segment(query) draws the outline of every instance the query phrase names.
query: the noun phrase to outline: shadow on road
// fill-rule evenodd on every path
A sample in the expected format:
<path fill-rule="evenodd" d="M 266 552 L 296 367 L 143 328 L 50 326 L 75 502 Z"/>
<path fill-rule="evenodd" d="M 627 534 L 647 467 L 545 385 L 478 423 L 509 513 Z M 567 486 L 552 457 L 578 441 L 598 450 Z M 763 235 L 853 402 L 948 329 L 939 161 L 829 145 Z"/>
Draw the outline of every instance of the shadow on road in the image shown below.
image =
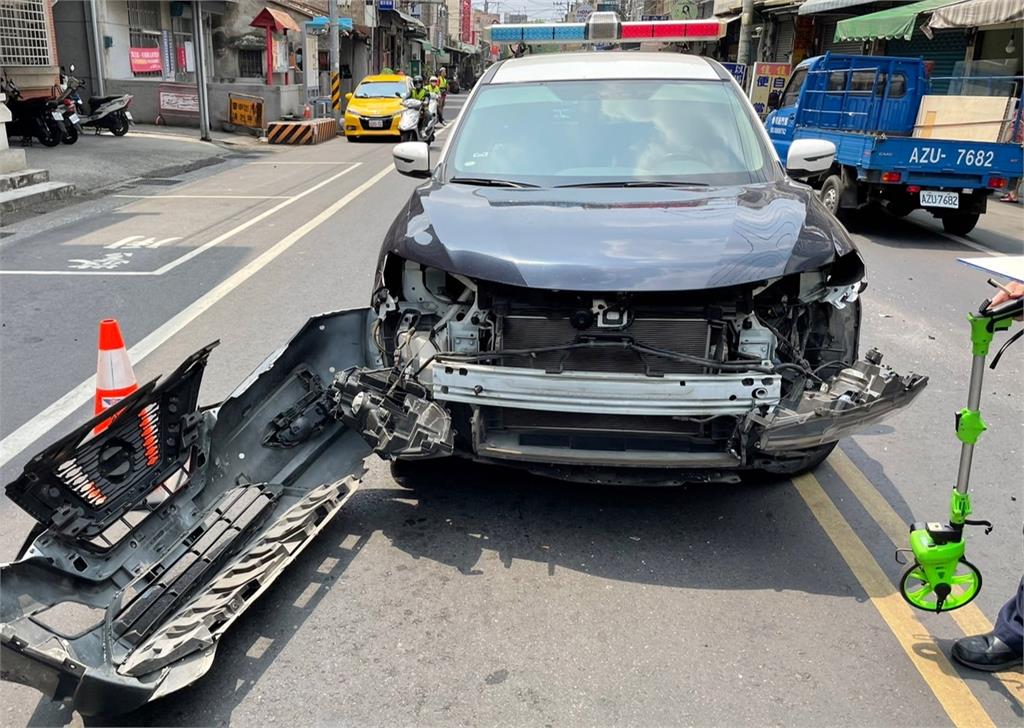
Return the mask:
<path fill-rule="evenodd" d="M 623 582 L 692 589 L 723 590 L 797 591 L 865 600 L 864 594 L 795 491 L 783 480 L 735 485 L 697 485 L 674 488 L 628 488 L 567 484 L 504 469 L 458 462 L 453 464 L 417 463 L 415 484 L 403 479 L 405 487 L 386 481 L 383 488 L 358 490 L 342 513 L 222 640 L 212 670 L 195 685 L 127 715 L 87 719 L 87 725 L 228 725 L 235 710 L 332 588 L 346 588 L 338 581 L 375 532 L 381 532 L 393 546 L 417 560 L 430 560 L 451 568 L 452 578 L 475 578 L 483 573 L 479 564 L 486 551 L 495 552 L 506 569 L 523 560 L 544 564 L 551 579 L 564 569 Z M 29 725 L 65 724 L 67 714 L 43 699 Z"/>

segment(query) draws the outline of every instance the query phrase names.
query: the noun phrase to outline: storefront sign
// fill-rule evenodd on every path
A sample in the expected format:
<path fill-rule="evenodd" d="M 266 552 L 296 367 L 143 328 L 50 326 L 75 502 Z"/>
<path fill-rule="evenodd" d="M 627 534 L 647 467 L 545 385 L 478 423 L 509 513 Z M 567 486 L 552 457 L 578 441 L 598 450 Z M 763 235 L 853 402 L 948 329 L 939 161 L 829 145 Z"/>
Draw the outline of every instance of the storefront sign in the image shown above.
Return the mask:
<path fill-rule="evenodd" d="M 378 0 L 377 7 L 381 10 L 395 10 L 395 0 Z"/>
<path fill-rule="evenodd" d="M 758 62 L 753 65 L 751 86 L 749 92 L 751 101 L 756 111 L 762 116 L 767 113 L 767 104 L 769 95 L 773 90 L 781 94 L 791 71 L 791 64 L 785 63 L 764 63 Z"/>
<path fill-rule="evenodd" d="M 741 87 L 745 87 L 745 81 L 747 68 L 747 64 L 731 63 L 726 62 L 721 64 L 737 81 Z"/>
<path fill-rule="evenodd" d="M 133 73 L 139 73 L 158 72 L 162 71 L 161 56 L 161 52 L 159 48 L 139 48 L 131 47 L 129 50 L 130 67 Z"/>
<path fill-rule="evenodd" d="M 229 122 L 236 126 L 258 129 L 262 129 L 264 125 L 263 118 L 263 99 L 256 97 L 239 97 L 232 94 L 229 98 Z"/>
<path fill-rule="evenodd" d="M 472 25 L 472 0 L 461 0 L 460 35 L 460 40 L 465 43 L 471 43 L 473 34 Z"/>
<path fill-rule="evenodd" d="M 199 109 L 198 94 L 194 92 L 180 91 L 161 90 L 159 94 L 159 106 L 162 112 L 177 113 L 198 113 Z"/>

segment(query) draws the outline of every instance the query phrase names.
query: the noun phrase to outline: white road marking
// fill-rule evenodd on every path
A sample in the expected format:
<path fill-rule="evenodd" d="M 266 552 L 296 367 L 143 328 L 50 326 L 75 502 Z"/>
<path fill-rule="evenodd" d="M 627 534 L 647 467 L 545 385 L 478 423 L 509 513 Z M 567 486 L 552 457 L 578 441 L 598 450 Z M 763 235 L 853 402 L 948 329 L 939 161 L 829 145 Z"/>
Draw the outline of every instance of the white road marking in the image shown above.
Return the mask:
<path fill-rule="evenodd" d="M 255 162 L 251 162 L 250 165 L 322 165 L 334 165 L 347 164 L 351 162 L 341 161 L 334 162 L 328 161 L 310 161 L 306 162 L 296 161 L 257 161 Z"/>
<path fill-rule="evenodd" d="M 982 244 L 971 241 L 961 236 L 941 231 L 932 231 L 955 242 L 973 249 L 980 252 L 993 256 L 1006 256 L 1007 254 L 997 250 L 988 247 Z"/>
<path fill-rule="evenodd" d="M 281 196 L 241 195 L 143 195 L 115 194 L 110 197 L 137 199 L 293 199 L 288 196 Z"/>
<path fill-rule="evenodd" d="M 306 235 L 373 186 L 394 169 L 390 164 L 372 177 L 299 227 L 167 321 L 128 350 L 129 357 L 133 363 L 137 364 L 189 324 L 286 251 Z M 90 401 L 94 397 L 95 376 L 91 376 L 0 441 L 0 468 L 70 415 Z"/>
<path fill-rule="evenodd" d="M 361 166 L 362 162 L 353 162 L 347 168 L 260 213 L 202 245 L 197 247 L 153 271 L 121 271 L 99 270 L 92 271 L 40 270 L 0 270 L 0 275 L 93 275 L 116 276 L 129 275 L 140 276 L 160 276 L 226 240 L 247 229 L 279 211 Z"/>

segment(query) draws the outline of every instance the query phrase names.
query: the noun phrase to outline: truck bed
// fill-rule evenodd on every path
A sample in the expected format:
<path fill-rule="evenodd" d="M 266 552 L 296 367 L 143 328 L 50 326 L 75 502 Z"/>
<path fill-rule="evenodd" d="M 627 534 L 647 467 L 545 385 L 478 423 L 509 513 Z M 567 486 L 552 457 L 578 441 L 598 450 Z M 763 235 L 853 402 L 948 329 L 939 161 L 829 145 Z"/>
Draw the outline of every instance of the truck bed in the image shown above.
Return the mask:
<path fill-rule="evenodd" d="M 912 138 L 837 131 L 820 128 L 803 127 L 796 130 L 794 139 L 806 138 L 823 139 L 833 142 L 837 150 L 836 160 L 841 164 L 858 168 L 858 178 L 878 182 L 883 171 L 901 171 L 900 183 L 939 186 L 987 187 L 991 177 L 1000 177 L 1009 180 L 1021 177 L 1024 158 L 1020 144 Z"/>

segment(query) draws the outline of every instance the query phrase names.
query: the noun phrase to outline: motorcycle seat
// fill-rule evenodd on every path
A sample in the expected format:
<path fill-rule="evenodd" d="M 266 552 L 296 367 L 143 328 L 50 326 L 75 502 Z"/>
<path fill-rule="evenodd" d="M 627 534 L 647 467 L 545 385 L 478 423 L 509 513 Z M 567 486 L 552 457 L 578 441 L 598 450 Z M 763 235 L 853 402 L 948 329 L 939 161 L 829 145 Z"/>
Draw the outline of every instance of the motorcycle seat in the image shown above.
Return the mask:
<path fill-rule="evenodd" d="M 119 97 L 121 95 L 109 95 L 100 97 L 96 96 L 89 97 L 89 104 L 94 107 L 109 102 L 109 101 Z"/>

